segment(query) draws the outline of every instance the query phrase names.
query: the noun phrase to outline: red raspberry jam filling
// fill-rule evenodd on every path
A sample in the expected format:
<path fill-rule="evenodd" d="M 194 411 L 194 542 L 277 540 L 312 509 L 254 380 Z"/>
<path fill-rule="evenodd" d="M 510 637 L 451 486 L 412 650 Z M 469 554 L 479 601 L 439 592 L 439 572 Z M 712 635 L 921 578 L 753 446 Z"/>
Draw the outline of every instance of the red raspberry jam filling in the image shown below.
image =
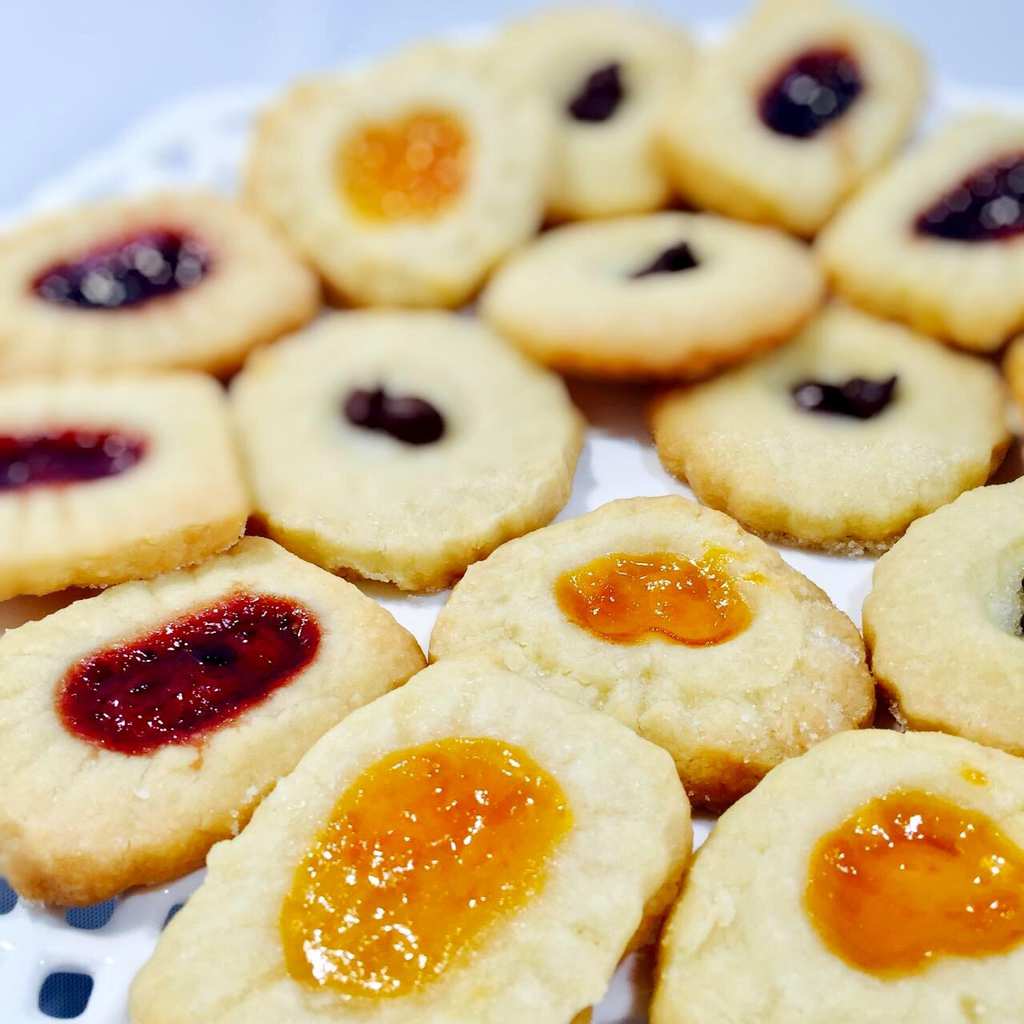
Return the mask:
<path fill-rule="evenodd" d="M 344 413 L 348 422 L 355 426 L 389 435 L 396 440 L 413 445 L 424 445 L 438 441 L 445 433 L 445 422 L 441 413 L 430 402 L 416 396 L 396 395 L 389 394 L 384 388 L 379 387 L 373 390 L 356 389 L 349 394 L 344 403 Z"/>
<path fill-rule="evenodd" d="M 612 118 L 625 97 L 625 91 L 622 83 L 621 68 L 618 63 L 611 63 L 593 70 L 580 85 L 579 89 L 567 104 L 566 111 L 572 119 L 583 122 L 600 123 Z"/>
<path fill-rule="evenodd" d="M 182 232 L 166 229 L 154 229 L 139 232 L 99 246 L 77 259 L 45 269 L 33 280 L 32 289 L 37 296 L 51 303 L 83 309 L 115 309 L 134 306 L 193 287 L 204 278 L 211 268 L 210 253 L 201 241 Z"/>
<path fill-rule="evenodd" d="M 0 432 L 0 492 L 21 490 L 33 487 L 80 483 L 118 475 L 133 467 L 144 457 L 148 446 L 145 439 L 125 432 L 110 430 L 92 430 L 64 428 L 42 433 L 11 434 Z"/>
<path fill-rule="evenodd" d="M 669 273 L 676 273 L 695 268 L 700 264 L 691 247 L 684 241 L 669 247 L 662 251 L 648 263 L 632 273 L 631 277 L 635 279 L 644 277 Z"/>
<path fill-rule="evenodd" d="M 759 111 L 762 122 L 775 133 L 802 139 L 811 137 L 844 114 L 863 91 L 864 85 L 857 62 L 850 53 L 840 49 L 822 48 L 804 52 L 781 70 L 764 90 L 760 98 Z"/>
<path fill-rule="evenodd" d="M 234 719 L 269 696 L 312 661 L 319 645 L 321 632 L 312 613 L 294 601 L 270 596 L 241 593 L 197 612 L 173 620 L 147 636 L 91 655 L 73 666 L 59 687 L 56 700 L 60 718 L 70 733 L 93 744 L 128 755 L 143 755 L 168 744 L 185 744 Z"/>
<path fill-rule="evenodd" d="M 802 381 L 791 388 L 791 394 L 796 405 L 804 411 L 831 414 L 864 420 L 872 418 L 885 410 L 894 398 L 898 378 L 894 376 L 881 380 L 872 380 L 860 377 L 854 377 L 840 384 L 834 384 L 813 380 Z"/>

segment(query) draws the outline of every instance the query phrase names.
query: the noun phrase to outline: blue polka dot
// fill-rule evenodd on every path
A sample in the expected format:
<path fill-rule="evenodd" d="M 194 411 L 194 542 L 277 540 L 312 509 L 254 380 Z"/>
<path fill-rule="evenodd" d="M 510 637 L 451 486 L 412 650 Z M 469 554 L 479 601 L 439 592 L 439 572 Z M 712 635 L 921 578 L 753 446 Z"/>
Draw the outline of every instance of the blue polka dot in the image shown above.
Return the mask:
<path fill-rule="evenodd" d="M 102 928 L 109 922 L 113 915 L 117 905 L 116 900 L 112 899 L 101 903 L 86 907 L 74 908 L 68 910 L 65 915 L 66 922 L 72 927 L 83 930 L 96 930 Z"/>
<path fill-rule="evenodd" d="M 58 1019 L 73 1019 L 81 1015 L 87 1007 L 93 988 L 94 983 L 91 975 L 75 972 L 54 972 L 47 976 L 39 991 L 38 1008 L 46 1016 Z"/>
<path fill-rule="evenodd" d="M 0 878 L 0 915 L 4 915 L 10 913 L 14 909 L 18 901 L 17 895 L 4 878 Z"/>

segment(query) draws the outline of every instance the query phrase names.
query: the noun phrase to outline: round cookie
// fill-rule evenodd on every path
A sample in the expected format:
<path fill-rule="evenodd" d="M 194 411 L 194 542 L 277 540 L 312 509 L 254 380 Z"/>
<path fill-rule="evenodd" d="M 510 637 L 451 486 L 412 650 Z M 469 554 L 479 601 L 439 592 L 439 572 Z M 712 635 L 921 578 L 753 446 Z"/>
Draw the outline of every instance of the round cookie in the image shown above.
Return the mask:
<path fill-rule="evenodd" d="M 245 191 L 250 201 L 281 230 L 318 270 L 334 298 L 359 305 L 456 306 L 470 298 L 495 262 L 534 233 L 541 223 L 549 169 L 550 121 L 540 99 L 519 93 L 494 72 L 484 54 L 467 48 L 425 46 L 348 77 L 326 77 L 298 84 L 271 106 L 260 121 L 248 159 Z"/>
<path fill-rule="evenodd" d="M 876 565 L 872 590 L 863 607 L 864 628 L 875 674 L 893 702 L 895 715 L 913 728 L 939 729 L 1024 755 L 1024 642 L 1021 638 L 1024 601 L 1024 481 L 1010 484 L 977 488 L 912 525 L 905 536 Z"/>
<path fill-rule="evenodd" d="M 640 11 L 609 8 L 559 8 L 534 14 L 506 26 L 495 44 L 493 57 L 499 70 L 525 92 L 542 96 L 551 108 L 554 122 L 555 163 L 548 193 L 548 211 L 552 217 L 573 219 L 644 212 L 665 205 L 670 193 L 663 159 L 655 143 L 663 108 L 669 97 L 688 81 L 696 57 L 691 39 L 681 28 Z"/>
<path fill-rule="evenodd" d="M 134 369 L 181 368 L 223 373 L 236 369 L 250 350 L 306 323 L 319 307 L 317 280 L 263 223 L 231 201 L 212 194 L 162 192 L 139 198 L 107 201 L 34 220 L 0 238 L 0 374 L 122 371 Z"/>
<path fill-rule="evenodd" d="M 670 175 L 682 196 L 696 204 L 739 218 L 778 225 L 803 236 L 813 236 L 851 192 L 894 153 L 911 132 L 924 96 L 925 72 L 920 54 L 902 34 L 833 0 L 762 0 L 751 17 L 698 65 L 697 72 L 666 108 L 664 138 Z"/>
<path fill-rule="evenodd" d="M 1024 327 L 1024 164 L 1024 118 L 987 113 L 961 116 L 875 179 L 845 207 L 819 239 L 819 253 L 837 289 L 860 306 L 971 350 L 991 352 Z"/>
<path fill-rule="evenodd" d="M 392 582 L 407 590 L 439 590 L 503 541 L 547 523 L 568 499 L 582 436 L 582 423 L 559 379 L 534 367 L 469 318 L 437 312 L 341 313 L 325 318 L 304 334 L 257 356 L 233 382 L 232 401 L 259 513 L 272 537 L 302 556 L 329 569 Z"/>
<path fill-rule="evenodd" d="M 874 711 L 874 687 L 857 630 L 817 587 L 785 563 L 777 553 L 722 514 L 675 496 L 614 501 L 591 513 L 508 543 L 466 573 L 437 619 L 429 650 L 432 661 L 470 653 L 485 655 L 557 693 L 606 712 L 669 751 L 692 800 L 707 807 L 724 807 L 752 788 L 769 769 L 838 730 L 864 725 Z M 615 622 L 616 610 L 639 616 L 636 630 Z"/>
<path fill-rule="evenodd" d="M 531 356 L 562 371 L 612 378 L 677 378 L 700 376 L 781 342 L 801 326 L 823 300 L 824 280 L 806 246 L 773 230 L 736 223 L 710 214 L 666 213 L 567 226 L 549 232 L 511 258 L 497 272 L 480 299 L 483 319 Z"/>
<path fill-rule="evenodd" d="M 837 305 L 829 308 L 786 347 L 771 356 L 695 388 L 667 393 L 652 405 L 651 424 L 661 460 L 670 472 L 688 482 L 702 502 L 728 512 L 751 530 L 771 538 L 848 554 L 885 550 L 912 521 L 987 480 L 1009 445 L 1004 387 L 991 365 L 951 352 L 904 328 Z"/>
<path fill-rule="evenodd" d="M 602 997 L 620 957 L 646 920 L 655 920 L 672 900 L 691 847 L 689 810 L 668 756 L 607 718 L 553 696 L 486 662 L 460 661 L 429 668 L 403 687 L 355 713 L 321 740 L 261 806 L 241 836 L 212 850 L 206 880 L 161 936 L 156 952 L 134 982 L 129 1005 L 133 1024 L 182 1024 L 215 1019 L 223 1024 L 324 1021 L 435 1024 L 458 1020 L 494 1024 L 565 1024 Z M 353 869 L 328 903 L 342 916 L 363 893 L 374 900 L 355 921 L 326 915 L 323 932 L 301 948 L 295 944 L 322 915 L 296 907 L 295 895 L 316 889 L 317 874 L 345 871 Z M 401 952 L 410 938 L 423 967 L 401 964 L 391 976 L 381 971 L 395 943 Z M 355 844 L 379 854 L 368 868 L 378 885 L 370 892 Z M 433 763 L 431 794 L 416 788 L 423 763 Z M 401 904 L 405 874 L 417 897 Z M 460 928 L 442 955 L 436 952 L 451 928 Z M 372 942 L 375 921 L 392 922 L 379 926 L 383 943 Z M 323 843 L 338 866 L 322 862 Z M 430 856 L 417 854 L 419 843 L 429 844 Z M 413 867 L 399 855 L 409 849 Z"/>
<path fill-rule="evenodd" d="M 663 936 L 651 1024 L 792 1024 L 796 1021 L 826 1021 L 838 1024 L 963 1024 L 968 1021 L 1015 1021 L 1024 1000 L 1024 944 L 1020 944 L 1024 845 L 1024 764 L 1009 755 L 949 736 L 872 730 L 838 735 L 780 767 L 721 818 L 697 858 Z"/>

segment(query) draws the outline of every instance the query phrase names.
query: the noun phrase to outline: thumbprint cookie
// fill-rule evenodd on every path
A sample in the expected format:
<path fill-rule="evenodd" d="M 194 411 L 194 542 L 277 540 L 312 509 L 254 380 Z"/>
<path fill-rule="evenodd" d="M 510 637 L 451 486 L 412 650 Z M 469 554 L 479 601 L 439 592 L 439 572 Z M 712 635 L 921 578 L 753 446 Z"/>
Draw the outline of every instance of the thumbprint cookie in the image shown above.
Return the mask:
<path fill-rule="evenodd" d="M 149 583 L 126 583 L 4 634 L 0 641 L 0 765 L 5 782 L 0 800 L 0 869 L 22 897 L 66 905 L 91 904 L 133 886 L 163 882 L 200 866 L 211 844 L 237 833 L 261 799 L 320 736 L 354 709 L 408 679 L 424 662 L 415 640 L 382 609 L 351 585 L 297 559 L 267 539 L 247 538 L 226 554 L 193 569 L 162 576 Z"/>
<path fill-rule="evenodd" d="M 1024 991 L 1024 765 L 1019 759 L 959 738 L 935 734 L 869 730 L 838 735 L 775 770 L 719 820 L 694 865 L 662 940 L 651 1024 L 793 1024 L 798 1021 L 921 1024 L 1008 1023 L 1019 1020 Z"/>
<path fill-rule="evenodd" d="M 252 203 L 275 223 L 321 274 L 333 298 L 359 305 L 414 306 L 456 306 L 470 297 L 496 262 L 537 230 L 542 219 L 549 168 L 550 119 L 541 99 L 515 90 L 480 52 L 467 48 L 424 46 L 349 77 L 328 77 L 298 84 L 267 111 L 259 125 L 249 156 L 246 191 Z"/>
<path fill-rule="evenodd" d="M 472 320 L 451 313 L 366 311 L 334 314 L 293 339 L 257 355 L 233 383 L 232 400 L 258 513 L 273 538 L 303 557 L 335 572 L 394 583 L 404 590 L 436 590 L 448 585 L 470 564 L 507 539 L 547 523 L 567 501 L 581 444 L 582 423 L 560 379 L 532 365 Z"/>
<path fill-rule="evenodd" d="M 804 236 L 812 236 L 829 219 L 843 200 L 894 153 L 912 130 L 924 96 L 925 74 L 922 59 L 909 41 L 891 27 L 861 15 L 832 0 L 763 0 L 749 20 L 704 60 L 666 111 L 664 138 L 671 176 L 685 199 L 731 216 L 774 224 Z"/>
<path fill-rule="evenodd" d="M 198 375 L 178 374 L 17 381 L 0 387 L 0 600 L 22 594 L 43 594 L 71 586 L 102 586 L 155 575 L 200 560 L 231 546 L 243 532 L 249 508 L 224 397 L 215 381 Z"/>
<path fill-rule="evenodd" d="M 824 297 L 824 279 L 807 246 L 779 232 L 707 214 L 667 212 L 567 226 L 552 230 L 514 256 L 499 269 L 481 298 L 481 312 L 485 320 L 530 356 L 563 371 L 601 377 L 642 379 L 697 377 L 783 342 L 813 314 Z"/>
<path fill-rule="evenodd" d="M 881 315 L 900 319 L 921 330 L 968 349 L 988 352 L 999 348 L 1009 336 L 1024 328 L 1024 118 L 993 114 L 976 114 L 960 117 L 873 181 L 845 208 L 818 240 L 822 259 L 838 290 L 856 303 Z"/>
<path fill-rule="evenodd" d="M 438 617 L 429 648 L 432 661 L 470 653 L 486 655 L 556 693 L 612 715 L 671 754 L 692 801 L 710 808 L 724 807 L 752 788 L 770 768 L 839 730 L 857 727 L 872 719 L 875 692 L 858 631 L 816 586 L 784 562 L 778 553 L 723 514 L 675 496 L 614 501 L 578 519 L 562 522 L 507 544 L 469 570 Z"/>
<path fill-rule="evenodd" d="M 481 1024 L 565 1024 L 601 998 L 622 953 L 673 898 L 691 846 L 689 807 L 668 755 L 606 717 L 564 701 L 487 662 L 467 660 L 430 667 L 400 689 L 357 711 L 321 739 L 263 803 L 241 836 L 212 850 L 206 880 L 164 932 L 153 957 L 137 977 L 129 1000 L 132 1024 L 250 1024 L 381 1021 L 390 1024 L 472 1021 Z"/>
<path fill-rule="evenodd" d="M 180 368 L 225 373 L 237 368 L 251 349 L 298 327 L 313 317 L 320 297 L 316 278 L 261 221 L 229 200 L 211 194 L 166 192 L 139 198 L 103 202 L 39 219 L 0 237 L 0 374 L 98 372 L 159 368 Z"/>
<path fill-rule="evenodd" d="M 848 554 L 884 551 L 914 520 L 984 482 L 1001 461 L 1009 443 L 1004 385 L 992 365 L 948 350 L 902 327 L 838 305 L 830 307 L 790 344 L 766 358 L 697 387 L 670 392 L 653 403 L 651 421 L 660 458 L 669 471 L 687 482 L 703 502 L 729 513 L 748 528 L 770 538 Z"/>
<path fill-rule="evenodd" d="M 669 200 L 670 188 L 656 141 L 664 104 L 689 80 L 695 58 L 694 46 L 683 29 L 637 11 L 611 8 L 572 8 L 545 11 L 509 25 L 498 40 L 493 59 L 526 92 L 542 95 L 551 108 L 555 126 L 555 165 L 548 194 L 548 211 L 554 218 L 583 218 L 643 212 L 661 207 Z"/>

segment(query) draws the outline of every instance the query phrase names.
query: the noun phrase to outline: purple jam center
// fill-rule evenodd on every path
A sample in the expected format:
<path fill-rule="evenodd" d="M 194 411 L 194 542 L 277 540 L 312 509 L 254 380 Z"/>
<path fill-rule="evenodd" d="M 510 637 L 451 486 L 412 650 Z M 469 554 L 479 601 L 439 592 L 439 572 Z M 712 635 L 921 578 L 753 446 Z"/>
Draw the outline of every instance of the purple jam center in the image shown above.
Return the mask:
<path fill-rule="evenodd" d="M 579 89 L 567 104 L 566 111 L 574 120 L 592 123 L 600 123 L 612 118 L 625 97 L 625 91 L 622 81 L 620 63 L 610 63 L 594 70 L 580 85 Z"/>
<path fill-rule="evenodd" d="M 125 432 L 76 429 L 60 429 L 44 433 L 22 434 L 0 433 L 0 493 L 42 486 L 53 486 L 85 482 L 118 475 L 135 466 L 146 455 L 147 443 L 145 439 Z"/>
<path fill-rule="evenodd" d="M 792 398 L 798 407 L 804 411 L 837 415 L 864 420 L 869 419 L 881 413 L 893 400 L 898 379 L 894 376 L 883 380 L 872 380 L 860 377 L 854 377 L 841 384 L 833 384 L 812 380 L 801 381 L 791 389 Z"/>
<path fill-rule="evenodd" d="M 946 240 L 972 242 L 1008 239 L 1024 232 L 1024 152 L 1015 152 L 992 161 L 977 169 L 917 217 L 915 227 L 918 233 Z"/>
<path fill-rule="evenodd" d="M 202 242 L 181 232 L 154 228 L 98 247 L 78 259 L 50 267 L 38 275 L 31 286 L 34 293 L 47 302 L 87 310 L 111 310 L 140 305 L 158 297 L 170 295 L 197 285 L 211 269 L 210 253 Z"/>
<path fill-rule="evenodd" d="M 684 241 L 663 250 L 651 261 L 632 273 L 631 277 L 635 279 L 668 273 L 676 273 L 696 268 L 699 262 L 689 245 Z"/>
<path fill-rule="evenodd" d="M 174 620 L 148 635 L 122 646 L 106 649 L 79 662 L 66 675 L 57 694 L 58 712 L 65 727 L 75 736 L 106 749 L 130 755 L 146 754 L 165 745 L 186 743 L 230 721 L 261 702 L 312 661 L 320 643 L 320 629 L 312 613 L 295 602 L 275 597 L 242 593 L 200 611 Z"/>
<path fill-rule="evenodd" d="M 445 421 L 440 412 L 426 400 L 415 396 L 389 395 L 385 389 L 379 387 L 373 390 L 356 389 L 349 394 L 344 404 L 344 415 L 353 426 L 384 433 L 401 442 L 414 445 L 425 445 L 438 441 L 445 433 Z"/>
<path fill-rule="evenodd" d="M 774 132 L 796 138 L 809 138 L 843 115 L 863 91 L 864 85 L 857 63 L 851 54 L 843 50 L 822 48 L 805 52 L 783 68 L 763 91 L 759 106 L 761 121 Z"/>

